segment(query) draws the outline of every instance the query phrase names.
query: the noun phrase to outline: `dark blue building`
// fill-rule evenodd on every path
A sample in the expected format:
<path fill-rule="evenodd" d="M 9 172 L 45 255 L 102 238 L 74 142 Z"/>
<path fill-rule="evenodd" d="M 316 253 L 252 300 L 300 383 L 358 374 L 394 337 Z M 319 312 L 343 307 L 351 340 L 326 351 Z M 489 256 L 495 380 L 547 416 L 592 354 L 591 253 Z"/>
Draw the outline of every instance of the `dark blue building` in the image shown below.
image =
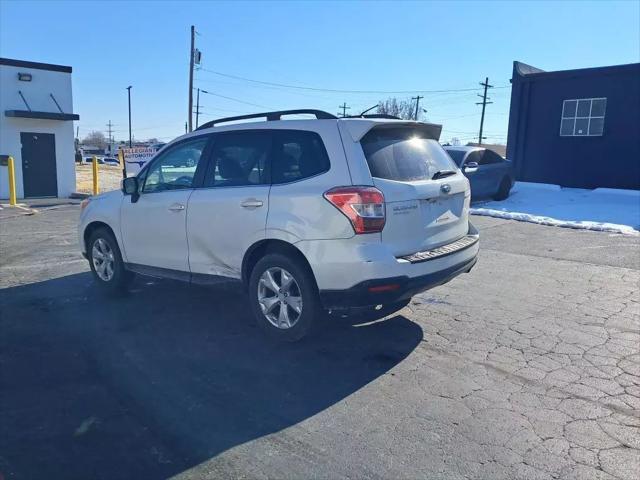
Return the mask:
<path fill-rule="evenodd" d="M 507 148 L 507 157 L 513 162 L 517 180 L 558 184 L 566 187 L 589 188 L 605 187 L 629 189 L 640 189 L 640 64 L 634 64 L 562 71 L 547 72 L 519 62 L 514 62 Z"/>

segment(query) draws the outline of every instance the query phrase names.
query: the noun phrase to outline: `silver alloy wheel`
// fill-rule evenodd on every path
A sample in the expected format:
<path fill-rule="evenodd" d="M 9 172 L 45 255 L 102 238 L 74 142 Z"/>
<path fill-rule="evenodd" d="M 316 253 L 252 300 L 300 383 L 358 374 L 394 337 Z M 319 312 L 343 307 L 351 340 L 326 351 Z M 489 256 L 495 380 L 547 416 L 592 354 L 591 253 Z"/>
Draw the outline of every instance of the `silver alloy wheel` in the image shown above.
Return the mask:
<path fill-rule="evenodd" d="M 273 267 L 266 270 L 261 276 L 258 285 L 258 301 L 264 315 L 269 322 L 276 327 L 282 329 L 288 329 L 293 327 L 298 321 L 302 313 L 303 303 L 300 289 L 298 284 L 294 277 L 289 272 L 282 268 L 278 267 Z"/>
<path fill-rule="evenodd" d="M 115 259 L 114 253 L 107 242 L 103 238 L 99 238 L 93 243 L 92 254 L 92 260 L 95 271 L 99 278 L 104 281 L 109 281 L 113 278 Z"/>

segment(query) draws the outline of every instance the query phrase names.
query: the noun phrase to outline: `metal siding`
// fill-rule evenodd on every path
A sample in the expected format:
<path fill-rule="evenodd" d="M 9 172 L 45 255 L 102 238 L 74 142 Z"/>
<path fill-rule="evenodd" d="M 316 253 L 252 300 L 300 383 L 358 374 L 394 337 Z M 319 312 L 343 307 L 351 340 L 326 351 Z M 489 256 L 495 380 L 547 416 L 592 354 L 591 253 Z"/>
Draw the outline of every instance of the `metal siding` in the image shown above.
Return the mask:
<path fill-rule="evenodd" d="M 536 75 L 521 76 L 514 70 L 512 102 L 518 103 L 511 106 L 508 141 L 510 158 L 514 163 L 517 180 L 557 184 L 568 187 L 587 188 L 607 187 L 612 188 L 640 189 L 640 64 L 630 68 L 613 67 L 582 75 L 577 71 L 572 75 L 565 73 L 553 77 L 552 72 Z M 559 130 L 563 99 L 606 97 L 607 103 L 603 137 L 560 137 Z"/>

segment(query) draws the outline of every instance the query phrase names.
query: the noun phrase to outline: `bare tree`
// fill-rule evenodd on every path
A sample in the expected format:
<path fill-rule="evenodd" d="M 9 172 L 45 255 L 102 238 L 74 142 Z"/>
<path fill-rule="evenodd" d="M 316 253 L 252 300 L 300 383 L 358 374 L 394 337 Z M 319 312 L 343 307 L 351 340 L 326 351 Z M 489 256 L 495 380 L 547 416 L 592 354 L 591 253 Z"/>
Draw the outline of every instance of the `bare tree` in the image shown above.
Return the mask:
<path fill-rule="evenodd" d="M 415 115 L 415 101 L 410 99 L 399 99 L 392 97 L 385 100 L 380 101 L 377 109 L 377 113 L 395 116 L 407 120 L 413 120 Z M 418 112 L 418 116 L 417 120 L 421 120 L 423 117 L 423 112 L 421 108 Z"/>
<path fill-rule="evenodd" d="M 82 143 L 85 145 L 89 145 L 97 147 L 103 149 L 107 147 L 107 140 L 105 136 L 102 132 L 98 131 L 92 131 L 83 139 Z"/>

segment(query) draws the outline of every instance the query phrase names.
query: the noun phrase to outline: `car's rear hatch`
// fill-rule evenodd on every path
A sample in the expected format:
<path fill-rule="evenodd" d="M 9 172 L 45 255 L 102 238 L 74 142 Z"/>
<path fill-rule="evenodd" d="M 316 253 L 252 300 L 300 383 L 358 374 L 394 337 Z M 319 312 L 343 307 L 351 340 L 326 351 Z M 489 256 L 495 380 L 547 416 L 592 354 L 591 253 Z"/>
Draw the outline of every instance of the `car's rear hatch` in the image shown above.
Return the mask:
<path fill-rule="evenodd" d="M 383 123 L 369 130 L 360 141 L 375 186 L 383 192 L 386 205 L 386 223 L 381 235 L 384 243 L 389 245 L 396 256 L 406 255 L 454 242 L 468 233 L 469 183 L 427 128 L 420 128 L 419 124 L 411 125 L 398 125 Z"/>

